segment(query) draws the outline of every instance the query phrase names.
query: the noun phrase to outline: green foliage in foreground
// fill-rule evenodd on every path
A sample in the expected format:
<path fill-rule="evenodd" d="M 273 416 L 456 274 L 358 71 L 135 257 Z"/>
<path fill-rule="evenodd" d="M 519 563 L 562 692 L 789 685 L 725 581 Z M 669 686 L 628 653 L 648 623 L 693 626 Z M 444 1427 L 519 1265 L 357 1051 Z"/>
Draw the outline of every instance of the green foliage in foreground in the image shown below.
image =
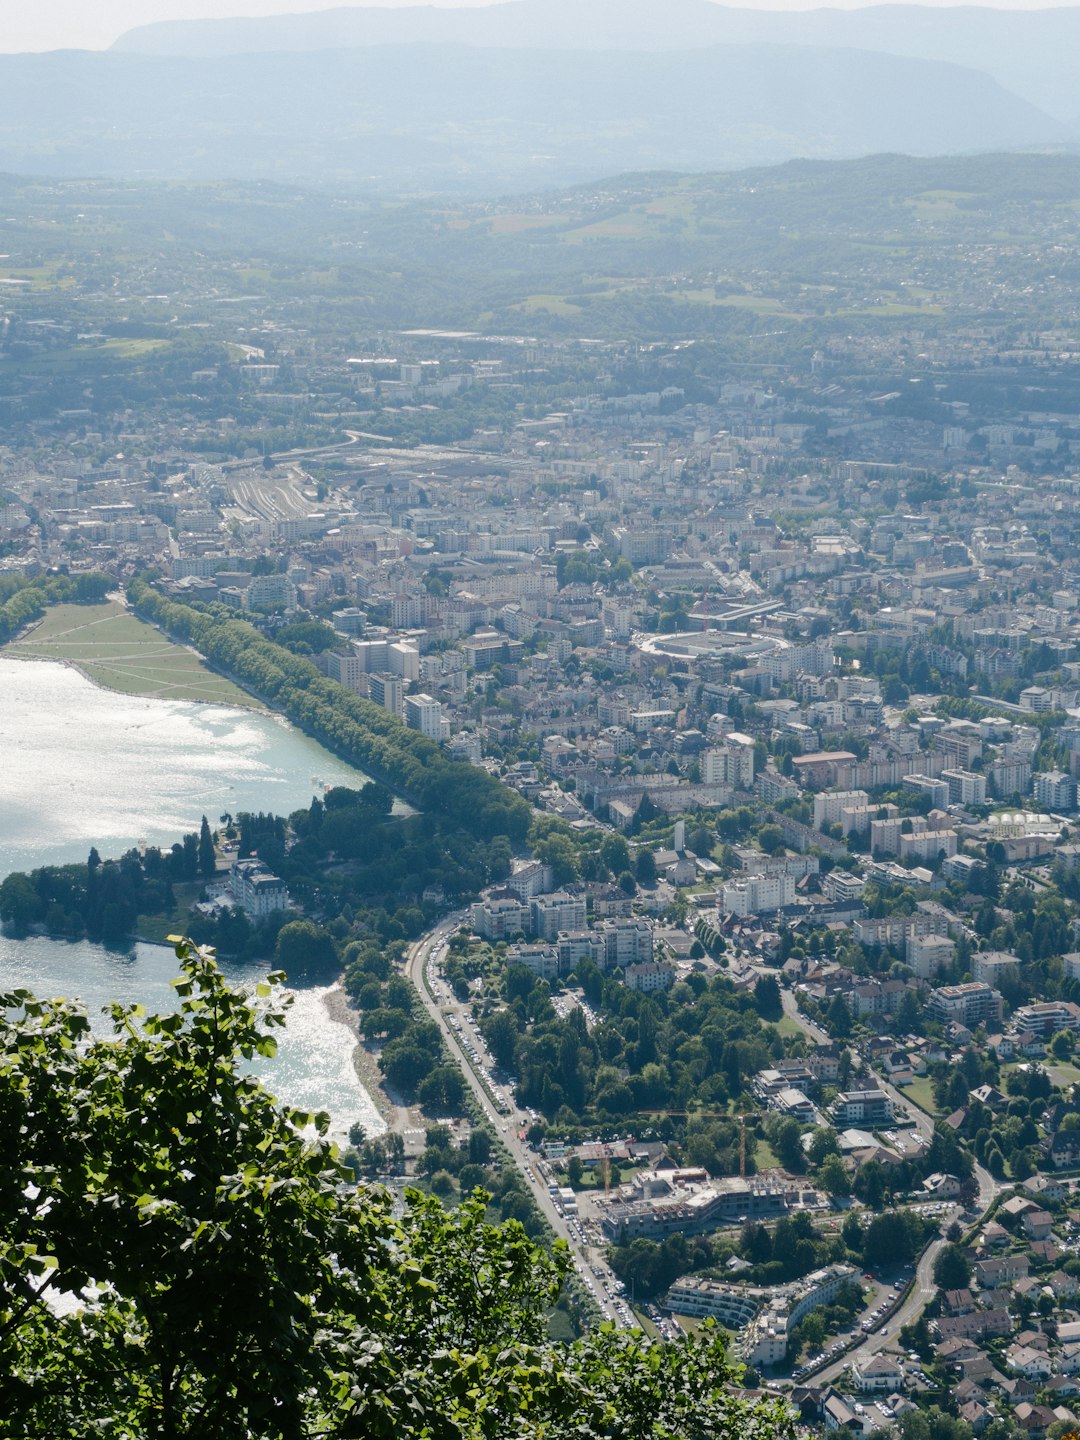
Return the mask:
<path fill-rule="evenodd" d="M 399 1219 L 381 1190 L 355 1189 L 325 1134 L 326 1118 L 282 1109 L 240 1065 L 255 1054 L 270 1055 L 286 1009 L 272 1002 L 275 975 L 254 1000 L 226 985 L 210 954 L 180 942 L 179 1012 L 145 1018 L 138 1007 L 111 1007 L 111 1039 L 93 1039 L 85 1013 L 66 1001 L 40 1001 L 21 990 L 0 1001 L 0 1373 L 0 1435 L 11 1437 L 191 1440 L 272 1440 L 321 1436 L 439 1440 L 719 1437 L 758 1440 L 792 1433 L 781 1405 L 734 1394 L 725 1342 L 713 1331 L 671 1347 L 605 1328 L 565 1348 L 545 1341 L 547 1317 L 570 1263 L 564 1248 L 537 1249 L 517 1223 L 486 1225 L 482 1195 L 452 1214 L 413 1191 Z M 80 1299 L 63 1315 L 50 1305 L 48 1289 Z"/>

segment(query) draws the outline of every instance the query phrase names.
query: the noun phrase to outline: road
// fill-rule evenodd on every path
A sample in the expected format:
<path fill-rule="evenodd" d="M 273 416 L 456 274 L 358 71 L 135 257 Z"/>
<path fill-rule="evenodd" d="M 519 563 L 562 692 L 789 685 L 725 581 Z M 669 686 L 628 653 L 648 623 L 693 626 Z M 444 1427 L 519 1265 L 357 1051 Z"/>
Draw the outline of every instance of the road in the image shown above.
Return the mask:
<path fill-rule="evenodd" d="M 574 1237 L 564 1216 L 556 1208 L 546 1188 L 548 1182 L 528 1144 L 519 1138 L 519 1130 L 529 1124 L 528 1117 L 517 1113 L 516 1106 L 508 1117 L 498 1111 L 486 1086 L 478 1076 L 449 1017 L 459 1008 L 451 1003 L 442 1005 L 429 984 L 428 964 L 434 953 L 460 926 L 463 916 L 449 916 L 408 949 L 407 973 L 427 1012 L 439 1027 L 450 1053 L 456 1060 L 483 1114 L 525 1178 L 540 1211 L 555 1234 L 567 1243 L 580 1279 L 589 1289 L 606 1320 L 625 1327 L 626 1320 L 606 1291 L 614 1278 L 599 1253 L 586 1248 Z M 602 1269 L 604 1284 L 594 1275 L 594 1268 Z"/>
<path fill-rule="evenodd" d="M 865 1333 L 865 1338 L 836 1360 L 812 1373 L 814 1382 L 820 1384 L 833 1381 L 856 1360 L 864 1360 L 892 1345 L 898 1347 L 897 1336 L 900 1328 L 916 1321 L 936 1289 L 933 1279 L 934 1264 L 947 1239 L 942 1235 L 931 1240 L 919 1257 L 912 1285 L 897 1310 L 871 1322 L 877 1327 Z M 900 1090 L 878 1076 L 875 1083 L 892 1099 L 896 1113 L 910 1115 L 919 1134 L 928 1141 L 933 1137 L 934 1119 L 905 1097 Z M 827 1033 L 800 1012 L 794 991 L 783 987 L 781 994 L 783 1012 L 817 1044 L 833 1043 Z M 990 1208 L 1002 1187 L 983 1166 L 976 1164 L 974 1173 L 978 1184 L 978 1205 L 981 1220 Z M 944 1231 L 964 1212 L 957 1204 L 942 1216 L 941 1225 Z M 858 1063 L 859 1057 L 851 1051 L 853 1061 Z"/>

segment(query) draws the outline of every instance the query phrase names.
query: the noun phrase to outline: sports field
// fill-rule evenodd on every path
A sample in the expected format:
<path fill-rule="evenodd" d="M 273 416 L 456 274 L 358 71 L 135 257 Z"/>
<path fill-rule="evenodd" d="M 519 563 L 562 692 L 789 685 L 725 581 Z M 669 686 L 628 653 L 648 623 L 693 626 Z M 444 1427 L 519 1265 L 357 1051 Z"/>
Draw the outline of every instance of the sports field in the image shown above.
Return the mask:
<path fill-rule="evenodd" d="M 8 653 L 69 663 L 102 687 L 127 694 L 182 700 L 204 701 L 264 709 L 263 705 L 230 681 L 212 672 L 195 652 L 173 642 L 151 626 L 131 615 L 120 603 L 111 600 L 95 606 L 63 605 L 50 609 L 39 626 L 8 648 Z"/>

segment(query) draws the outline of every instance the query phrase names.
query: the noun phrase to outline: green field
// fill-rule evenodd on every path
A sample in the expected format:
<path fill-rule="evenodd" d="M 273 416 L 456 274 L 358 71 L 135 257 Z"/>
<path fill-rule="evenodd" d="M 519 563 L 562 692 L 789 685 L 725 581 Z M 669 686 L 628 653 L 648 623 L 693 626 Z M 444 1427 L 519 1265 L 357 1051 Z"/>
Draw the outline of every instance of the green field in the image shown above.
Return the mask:
<path fill-rule="evenodd" d="M 795 1037 L 804 1033 L 802 1029 L 794 1019 L 785 1014 L 777 1022 L 770 1022 L 778 1033 L 784 1037 Z"/>
<path fill-rule="evenodd" d="M 152 627 L 134 617 L 116 600 L 93 606 L 61 605 L 49 610 L 40 625 L 9 647 L 10 654 L 69 662 L 101 687 L 132 695 L 211 702 L 255 708 L 266 708 L 230 681 L 212 672 L 196 653 L 169 640 Z"/>
<path fill-rule="evenodd" d="M 936 1114 L 936 1107 L 934 1101 L 933 1085 L 929 1080 L 920 1078 L 901 1088 L 903 1095 L 922 1110 L 931 1115 Z"/>
<path fill-rule="evenodd" d="M 755 1140 L 754 1154 L 756 1167 L 759 1172 L 768 1169 L 783 1168 L 779 1159 L 767 1141 L 759 1135 Z"/>

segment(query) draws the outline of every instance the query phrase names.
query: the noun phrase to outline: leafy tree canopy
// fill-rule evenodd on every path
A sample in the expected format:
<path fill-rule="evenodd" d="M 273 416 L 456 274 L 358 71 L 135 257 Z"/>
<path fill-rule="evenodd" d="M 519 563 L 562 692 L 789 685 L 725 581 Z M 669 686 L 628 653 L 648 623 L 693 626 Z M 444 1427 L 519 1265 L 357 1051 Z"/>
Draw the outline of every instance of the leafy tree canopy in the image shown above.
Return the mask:
<path fill-rule="evenodd" d="M 355 1187 L 326 1136 L 328 1118 L 281 1108 L 241 1064 L 256 1055 L 271 1056 L 287 1007 L 274 999 L 276 974 L 251 998 L 227 986 L 209 953 L 179 941 L 178 1013 L 145 1017 L 138 1006 L 111 1006 L 111 1037 L 94 1038 L 85 1012 L 65 1001 L 40 1001 L 24 990 L 0 996 L 0 1139 L 6 1163 L 0 1175 L 0 1408 L 7 1435 L 55 1440 L 153 1438 L 157 1440 L 308 1440 L 318 1436 L 440 1440 L 741 1437 L 757 1440 L 792 1434 L 780 1403 L 737 1394 L 724 1340 L 714 1329 L 670 1347 L 606 1327 L 564 1348 L 546 1341 L 548 1317 L 570 1263 L 562 1245 L 547 1253 L 530 1242 L 520 1224 L 488 1225 L 482 1191 L 451 1214 L 434 1199 L 411 1191 L 400 1219 L 381 1190 Z M 74 1302 L 62 1309 L 49 1301 L 58 1293 Z"/>

